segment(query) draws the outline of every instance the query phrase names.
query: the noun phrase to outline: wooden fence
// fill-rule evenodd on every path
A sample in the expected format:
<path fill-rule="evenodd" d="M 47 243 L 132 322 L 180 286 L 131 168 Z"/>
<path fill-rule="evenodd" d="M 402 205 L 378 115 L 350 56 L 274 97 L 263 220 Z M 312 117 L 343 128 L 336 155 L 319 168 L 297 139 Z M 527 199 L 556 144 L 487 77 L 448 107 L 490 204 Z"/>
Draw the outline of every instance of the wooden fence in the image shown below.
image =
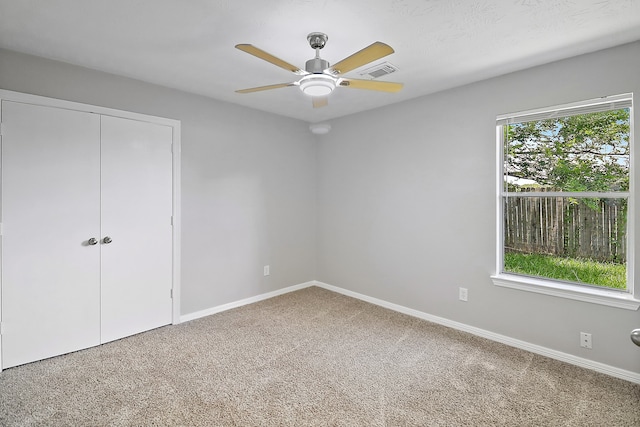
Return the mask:
<path fill-rule="evenodd" d="M 584 200 L 558 197 L 528 197 L 505 197 L 504 234 L 505 250 L 528 253 L 540 253 L 561 256 L 578 257 L 608 262 L 626 263 L 626 229 L 627 199 L 592 199 Z M 539 189 L 531 189 L 531 191 L 542 191 Z"/>

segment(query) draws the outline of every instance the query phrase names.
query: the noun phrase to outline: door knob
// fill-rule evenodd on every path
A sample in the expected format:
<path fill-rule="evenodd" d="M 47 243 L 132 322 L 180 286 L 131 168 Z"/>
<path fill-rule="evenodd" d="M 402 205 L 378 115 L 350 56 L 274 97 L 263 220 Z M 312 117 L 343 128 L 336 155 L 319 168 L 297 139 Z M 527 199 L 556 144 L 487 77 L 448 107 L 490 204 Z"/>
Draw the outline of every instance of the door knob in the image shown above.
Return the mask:
<path fill-rule="evenodd" d="M 104 244 L 108 244 L 112 242 L 112 239 L 108 236 L 107 236 L 103 238 L 103 242 Z"/>
<path fill-rule="evenodd" d="M 90 238 L 90 240 L 89 238 L 87 242 L 88 244 L 89 245 L 96 245 L 98 242 L 99 241 L 95 238 Z"/>
<path fill-rule="evenodd" d="M 640 346 L 640 329 L 636 329 L 631 332 L 631 339 L 633 343 L 639 346 Z"/>

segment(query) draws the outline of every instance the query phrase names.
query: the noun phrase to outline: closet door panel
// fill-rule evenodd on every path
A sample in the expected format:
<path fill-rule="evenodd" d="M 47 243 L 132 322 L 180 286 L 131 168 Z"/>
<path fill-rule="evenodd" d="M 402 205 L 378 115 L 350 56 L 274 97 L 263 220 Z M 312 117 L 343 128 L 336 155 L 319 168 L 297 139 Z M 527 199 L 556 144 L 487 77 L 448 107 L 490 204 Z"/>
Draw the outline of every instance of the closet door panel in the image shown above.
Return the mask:
<path fill-rule="evenodd" d="M 100 239 L 100 142 L 100 117 L 94 114 L 6 101 L 2 101 L 3 134 L 2 141 L 2 317 L 4 332 L 2 336 L 3 368 L 9 367 L 97 345 L 100 337 L 100 246 L 87 244 L 90 238 Z"/>
<path fill-rule="evenodd" d="M 102 169 L 102 234 L 101 247 L 102 343 L 107 342 L 171 323 L 172 317 L 172 227 L 171 223 L 172 207 L 172 128 L 156 124 L 107 116 L 103 116 L 101 137 Z M 112 240 L 109 244 L 104 241 L 107 236 Z"/>

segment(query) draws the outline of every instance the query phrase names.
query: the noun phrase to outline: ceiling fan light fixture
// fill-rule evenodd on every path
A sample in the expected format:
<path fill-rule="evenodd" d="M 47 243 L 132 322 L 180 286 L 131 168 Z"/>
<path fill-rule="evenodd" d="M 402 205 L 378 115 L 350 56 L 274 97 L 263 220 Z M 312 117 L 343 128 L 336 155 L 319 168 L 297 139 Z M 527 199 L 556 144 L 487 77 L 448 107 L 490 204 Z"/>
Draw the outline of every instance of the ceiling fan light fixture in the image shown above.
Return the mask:
<path fill-rule="evenodd" d="M 302 78 L 299 82 L 300 89 L 307 95 L 312 96 L 327 96 L 336 88 L 336 82 L 334 78 L 330 76 L 322 74 L 312 74 Z"/>

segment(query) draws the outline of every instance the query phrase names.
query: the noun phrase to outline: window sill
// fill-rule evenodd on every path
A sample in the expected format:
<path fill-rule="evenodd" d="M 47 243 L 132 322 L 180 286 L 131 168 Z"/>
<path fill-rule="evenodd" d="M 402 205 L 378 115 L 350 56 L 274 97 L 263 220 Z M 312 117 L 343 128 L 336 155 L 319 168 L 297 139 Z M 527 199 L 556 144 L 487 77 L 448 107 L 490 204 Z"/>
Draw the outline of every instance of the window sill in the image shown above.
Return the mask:
<path fill-rule="evenodd" d="M 636 299 L 631 294 L 610 290 L 597 288 L 585 287 L 547 280 L 515 275 L 505 274 L 504 273 L 491 276 L 494 285 L 504 287 L 581 301 L 586 302 L 631 310 L 637 310 L 640 306 L 640 300 Z"/>

